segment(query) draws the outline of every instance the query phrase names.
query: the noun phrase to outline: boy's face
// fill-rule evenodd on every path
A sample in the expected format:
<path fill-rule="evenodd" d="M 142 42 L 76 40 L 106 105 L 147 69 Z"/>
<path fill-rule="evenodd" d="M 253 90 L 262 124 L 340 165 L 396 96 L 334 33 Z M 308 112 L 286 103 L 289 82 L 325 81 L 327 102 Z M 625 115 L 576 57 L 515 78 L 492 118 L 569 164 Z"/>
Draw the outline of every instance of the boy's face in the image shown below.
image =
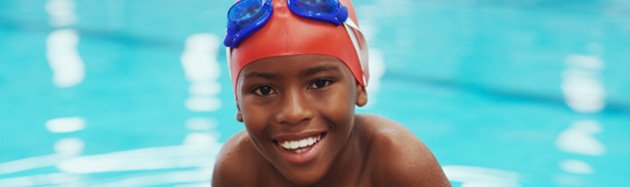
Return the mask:
<path fill-rule="evenodd" d="M 251 140 L 260 153 L 284 176 L 292 182 L 299 184 L 310 184 L 322 178 L 327 172 L 345 145 L 353 130 L 354 124 L 354 105 L 364 106 L 367 101 L 365 89 L 357 83 L 348 69 L 341 61 L 334 57 L 323 55 L 293 55 L 268 58 L 256 61 L 244 67 L 239 76 L 237 86 L 238 109 L 237 118 L 244 123 Z"/>

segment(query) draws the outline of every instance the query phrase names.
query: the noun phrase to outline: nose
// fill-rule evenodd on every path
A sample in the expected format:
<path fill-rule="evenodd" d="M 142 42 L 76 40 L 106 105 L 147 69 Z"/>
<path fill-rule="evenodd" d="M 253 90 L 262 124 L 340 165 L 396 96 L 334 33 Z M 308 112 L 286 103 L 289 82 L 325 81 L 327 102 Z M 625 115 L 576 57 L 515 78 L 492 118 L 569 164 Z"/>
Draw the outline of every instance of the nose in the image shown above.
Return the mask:
<path fill-rule="evenodd" d="M 281 124 L 294 125 L 299 125 L 300 123 L 308 121 L 313 118 L 313 113 L 311 109 L 311 104 L 308 100 L 305 95 L 298 90 L 291 90 L 293 91 L 286 92 L 283 96 L 282 102 L 279 110 L 276 116 L 276 121 Z"/>

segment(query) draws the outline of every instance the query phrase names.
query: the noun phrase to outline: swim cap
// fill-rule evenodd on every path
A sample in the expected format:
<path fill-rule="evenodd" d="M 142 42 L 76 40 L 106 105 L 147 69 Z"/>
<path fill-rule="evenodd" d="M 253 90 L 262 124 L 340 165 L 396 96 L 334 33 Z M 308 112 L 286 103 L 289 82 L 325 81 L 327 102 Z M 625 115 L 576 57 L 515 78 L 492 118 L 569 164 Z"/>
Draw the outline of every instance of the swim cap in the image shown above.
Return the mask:
<path fill-rule="evenodd" d="M 327 55 L 335 57 L 342 61 L 349 69 L 358 83 L 365 87 L 367 84 L 368 75 L 367 55 L 367 45 L 362 34 L 358 29 L 358 25 L 354 26 L 356 29 L 346 25 L 347 23 L 338 26 L 333 24 L 301 17 L 291 12 L 288 7 L 286 0 L 273 0 L 273 12 L 271 17 L 265 25 L 245 39 L 235 48 L 227 48 L 228 67 L 230 68 L 230 75 L 235 93 L 238 77 L 241 69 L 250 63 L 262 59 L 272 57 L 305 54 L 316 54 Z M 347 8 L 349 16 L 347 22 L 358 23 L 355 11 L 350 0 L 339 0 L 339 2 Z"/>

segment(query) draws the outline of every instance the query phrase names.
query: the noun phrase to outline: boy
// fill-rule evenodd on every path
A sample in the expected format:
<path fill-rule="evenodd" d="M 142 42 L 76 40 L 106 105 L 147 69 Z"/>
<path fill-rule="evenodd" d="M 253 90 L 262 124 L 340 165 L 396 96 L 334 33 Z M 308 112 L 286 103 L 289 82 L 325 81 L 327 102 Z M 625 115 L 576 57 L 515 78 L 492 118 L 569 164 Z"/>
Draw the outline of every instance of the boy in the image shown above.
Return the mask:
<path fill-rule="evenodd" d="M 439 164 L 426 146 L 402 125 L 379 116 L 354 114 L 354 106 L 364 106 L 367 102 L 366 87 L 367 73 L 367 46 L 356 24 L 356 15 L 349 0 L 266 0 L 243 0 L 236 3 L 228 12 L 228 28 L 224 43 L 227 47 L 228 61 L 237 103 L 237 120 L 245 124 L 246 130 L 239 132 L 227 141 L 218 156 L 214 171 L 212 185 L 217 187 L 224 186 L 450 186 Z"/>

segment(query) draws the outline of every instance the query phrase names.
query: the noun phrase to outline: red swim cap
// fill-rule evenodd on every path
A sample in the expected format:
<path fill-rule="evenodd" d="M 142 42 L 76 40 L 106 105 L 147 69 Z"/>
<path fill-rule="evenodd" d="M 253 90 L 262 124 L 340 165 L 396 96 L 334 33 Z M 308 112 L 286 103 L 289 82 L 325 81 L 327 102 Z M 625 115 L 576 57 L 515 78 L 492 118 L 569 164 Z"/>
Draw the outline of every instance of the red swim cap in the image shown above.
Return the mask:
<path fill-rule="evenodd" d="M 337 26 L 333 24 L 301 17 L 291 12 L 287 6 L 286 0 L 273 0 L 273 13 L 269 21 L 260 29 L 247 38 L 236 48 L 228 48 L 227 53 L 230 75 L 236 94 L 236 87 L 239 74 L 242 68 L 254 61 L 270 57 L 296 55 L 301 54 L 317 54 L 333 56 L 341 60 L 349 69 L 358 83 L 365 87 L 368 79 L 367 52 L 367 45 L 362 34 L 358 29 L 356 14 L 350 0 L 339 0 L 341 4 L 347 7 L 349 16 L 347 22 L 351 22 Z"/>

